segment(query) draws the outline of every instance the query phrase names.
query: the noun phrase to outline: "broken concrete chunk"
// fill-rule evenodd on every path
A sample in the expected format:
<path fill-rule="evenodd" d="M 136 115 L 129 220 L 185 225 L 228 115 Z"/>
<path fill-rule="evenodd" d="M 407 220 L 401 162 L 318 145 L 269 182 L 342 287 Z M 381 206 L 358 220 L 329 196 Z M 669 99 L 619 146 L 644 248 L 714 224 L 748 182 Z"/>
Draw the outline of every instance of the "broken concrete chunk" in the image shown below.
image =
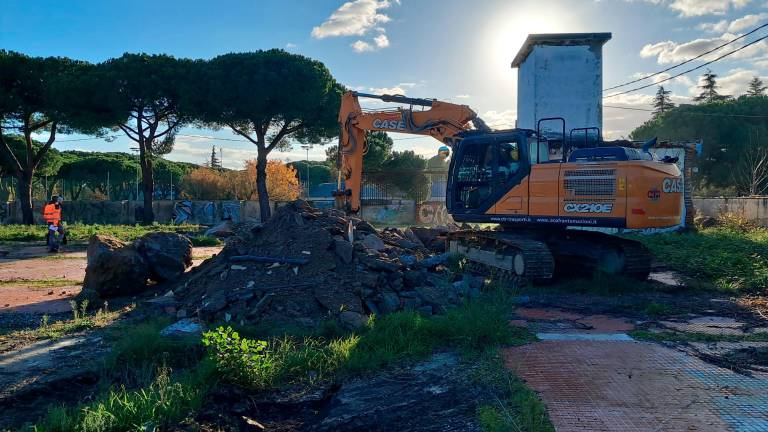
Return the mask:
<path fill-rule="evenodd" d="M 367 323 L 367 317 L 361 313 L 349 311 L 345 311 L 340 313 L 339 317 L 339 321 L 346 327 L 352 329 L 358 329 L 364 327 Z"/>
<path fill-rule="evenodd" d="M 343 239 L 334 239 L 334 251 L 339 258 L 346 264 L 350 264 L 353 259 L 353 244 Z"/>
<path fill-rule="evenodd" d="M 189 318 L 184 318 L 165 328 L 160 331 L 160 335 L 166 337 L 178 337 L 201 336 L 202 334 L 203 328 L 201 324 L 198 320 Z"/>
<path fill-rule="evenodd" d="M 387 248 L 385 244 L 376 234 L 369 234 L 364 237 L 362 241 L 361 240 L 362 245 L 371 250 L 377 251 L 378 252 L 382 251 Z"/>

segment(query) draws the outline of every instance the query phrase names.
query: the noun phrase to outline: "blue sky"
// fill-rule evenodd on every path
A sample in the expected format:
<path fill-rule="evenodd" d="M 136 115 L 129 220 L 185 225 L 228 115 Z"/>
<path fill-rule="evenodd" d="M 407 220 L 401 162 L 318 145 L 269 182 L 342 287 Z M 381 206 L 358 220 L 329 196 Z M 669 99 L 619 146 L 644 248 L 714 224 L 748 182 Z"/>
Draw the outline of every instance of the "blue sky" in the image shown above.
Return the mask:
<path fill-rule="evenodd" d="M 680 62 L 768 22 L 767 0 L 382 0 L 333 1 L 329 0 L 156 1 L 136 0 L 127 3 L 108 0 L 79 1 L 31 0 L 4 0 L 0 15 L 0 48 L 41 56 L 58 55 L 96 62 L 128 52 L 168 53 L 179 57 L 210 58 L 223 53 L 279 47 L 323 61 L 339 81 L 350 87 L 373 92 L 396 92 L 468 104 L 495 126 L 513 126 L 516 115 L 516 72 L 508 66 L 528 33 L 569 32 L 613 32 L 613 39 L 604 46 L 604 85 L 611 86 Z M 255 149 L 248 143 L 187 136 L 200 135 L 237 140 L 230 132 L 188 129 L 183 130 L 169 159 L 203 163 L 213 143 L 224 145 L 225 166 L 240 168 L 244 159 L 255 157 Z M 723 94 L 742 94 L 751 76 L 760 75 L 768 82 L 768 42 L 764 41 L 711 66 L 720 76 Z M 607 137 L 621 137 L 648 118 L 647 112 L 604 108 L 604 127 Z M 56 148 L 126 152 L 132 143 L 122 136 L 110 143 L 81 136 L 61 137 Z M 686 103 L 696 90 L 699 71 L 664 84 L 674 92 L 675 103 Z M 655 88 L 609 100 L 611 105 L 647 109 Z M 424 155 L 434 155 L 439 144 L 427 138 L 396 140 L 396 149 L 412 149 Z M 284 153 L 273 153 L 275 158 L 291 160 L 304 159 L 307 153 L 298 148 Z M 324 150 L 319 147 L 310 150 L 310 159 L 324 159 Z M 766 28 L 745 41 L 768 33 Z"/>

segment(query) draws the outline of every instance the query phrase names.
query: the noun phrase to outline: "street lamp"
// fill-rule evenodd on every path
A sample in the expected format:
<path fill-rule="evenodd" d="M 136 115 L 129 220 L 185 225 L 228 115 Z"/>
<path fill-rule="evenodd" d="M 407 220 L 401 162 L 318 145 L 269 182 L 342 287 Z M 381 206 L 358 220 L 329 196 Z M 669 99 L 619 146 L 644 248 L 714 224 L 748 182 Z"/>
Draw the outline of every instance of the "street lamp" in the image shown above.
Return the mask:
<path fill-rule="evenodd" d="M 139 180 L 140 174 L 141 164 L 139 156 L 139 150 L 141 150 L 137 147 L 131 147 L 130 150 L 136 153 L 138 164 L 137 170 L 136 185 L 136 199 L 138 202 L 139 198 Z"/>
<path fill-rule="evenodd" d="M 305 145 L 301 145 L 301 148 L 306 150 L 306 198 L 309 198 L 309 187 L 310 189 L 309 175 L 310 169 L 308 156 L 309 158 L 309 150 L 313 148 L 312 144 L 303 144 Z"/>

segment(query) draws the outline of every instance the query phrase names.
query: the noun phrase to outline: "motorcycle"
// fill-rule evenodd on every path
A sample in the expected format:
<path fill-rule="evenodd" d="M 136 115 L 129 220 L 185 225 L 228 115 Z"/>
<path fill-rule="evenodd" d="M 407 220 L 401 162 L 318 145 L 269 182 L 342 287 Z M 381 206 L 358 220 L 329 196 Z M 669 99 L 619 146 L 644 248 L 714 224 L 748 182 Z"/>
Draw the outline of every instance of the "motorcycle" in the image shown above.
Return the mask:
<path fill-rule="evenodd" d="M 46 238 L 46 245 L 48 246 L 49 252 L 59 252 L 61 243 L 66 244 L 66 235 L 62 231 L 58 225 L 53 223 L 48 223 Z"/>

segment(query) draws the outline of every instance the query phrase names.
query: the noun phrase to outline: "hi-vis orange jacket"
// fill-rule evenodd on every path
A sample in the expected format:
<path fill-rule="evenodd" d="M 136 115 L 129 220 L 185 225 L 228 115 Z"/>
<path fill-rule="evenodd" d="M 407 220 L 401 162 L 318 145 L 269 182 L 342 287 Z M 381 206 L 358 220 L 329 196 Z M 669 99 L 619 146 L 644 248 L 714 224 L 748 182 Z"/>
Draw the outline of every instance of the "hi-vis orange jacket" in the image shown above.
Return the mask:
<path fill-rule="evenodd" d="M 46 223 L 51 223 L 57 225 L 61 219 L 61 207 L 56 205 L 57 204 L 49 203 L 44 206 L 43 212 L 43 217 Z"/>

